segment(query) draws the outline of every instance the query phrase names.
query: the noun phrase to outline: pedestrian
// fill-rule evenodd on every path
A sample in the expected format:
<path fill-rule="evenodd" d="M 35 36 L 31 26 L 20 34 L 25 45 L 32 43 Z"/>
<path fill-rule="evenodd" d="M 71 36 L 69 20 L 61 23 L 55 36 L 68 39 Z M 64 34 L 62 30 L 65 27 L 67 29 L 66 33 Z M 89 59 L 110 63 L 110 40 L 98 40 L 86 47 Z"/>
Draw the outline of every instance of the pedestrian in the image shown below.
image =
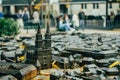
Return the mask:
<path fill-rule="evenodd" d="M 29 20 L 30 18 L 29 12 L 27 8 L 28 7 L 25 7 L 23 13 L 23 21 L 25 22 Z"/>
<path fill-rule="evenodd" d="M 39 12 L 36 10 L 34 10 L 33 15 L 33 23 L 40 23 L 40 18 L 39 20 L 40 16 L 39 18 Z"/>
<path fill-rule="evenodd" d="M 78 15 L 79 19 L 79 25 L 82 29 L 84 32 L 85 26 L 85 13 L 81 10 L 83 9 L 81 9 Z"/>
<path fill-rule="evenodd" d="M 27 32 L 25 33 L 28 33 L 28 28 L 27 24 L 28 26 L 28 20 L 30 19 L 30 15 L 28 10 L 27 7 L 25 7 L 23 13 L 23 17 L 24 27 L 27 26 L 27 28 Z"/>
<path fill-rule="evenodd" d="M 64 22 L 64 20 L 62 16 L 60 16 L 59 19 L 59 25 L 58 29 L 62 31 L 68 32 L 69 30 L 73 31 L 74 29 L 70 27 L 70 25 Z"/>
<path fill-rule="evenodd" d="M 18 25 L 21 29 L 22 28 L 24 27 L 23 22 L 23 18 L 22 20 L 23 14 L 22 9 L 19 9 L 17 15 L 17 19 Z"/>
<path fill-rule="evenodd" d="M 68 14 L 65 14 L 64 16 L 64 20 L 67 25 L 71 26 L 70 20 Z"/>
<path fill-rule="evenodd" d="M 77 29 L 79 26 L 79 19 L 77 13 L 74 13 L 72 17 L 72 20 L 74 29 Z"/>
<path fill-rule="evenodd" d="M 113 26 L 114 22 L 114 19 L 115 15 L 113 11 L 111 11 L 110 14 L 110 26 Z"/>
<path fill-rule="evenodd" d="M 3 13 L 4 12 L 0 11 L 0 18 L 3 18 Z"/>

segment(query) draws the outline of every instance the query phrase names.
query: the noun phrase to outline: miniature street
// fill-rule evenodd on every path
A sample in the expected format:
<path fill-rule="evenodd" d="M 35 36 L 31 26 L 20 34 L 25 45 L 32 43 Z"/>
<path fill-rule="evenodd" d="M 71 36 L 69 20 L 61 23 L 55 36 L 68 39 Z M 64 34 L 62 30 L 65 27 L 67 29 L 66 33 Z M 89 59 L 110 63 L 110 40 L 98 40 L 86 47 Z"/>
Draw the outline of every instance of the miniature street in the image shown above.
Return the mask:
<path fill-rule="evenodd" d="M 50 27 L 50 33 L 52 34 L 51 38 L 52 42 L 52 68 L 50 69 L 45 69 L 37 71 L 38 72 L 34 74 L 31 80 L 64 80 L 65 77 L 66 79 L 67 80 L 87 80 L 88 78 L 91 80 L 106 80 L 104 79 L 113 80 L 115 77 L 116 79 L 114 80 L 118 80 L 120 79 L 119 74 L 120 65 L 117 63 L 112 65 L 112 63 L 113 63 L 120 60 L 120 57 L 119 48 L 120 50 L 119 43 L 120 38 L 119 40 L 120 33 L 119 29 L 113 30 L 99 30 L 85 29 L 85 31 L 83 31 L 80 29 L 76 31 L 66 33 L 57 31 L 56 30 L 53 26 L 51 29 Z M 25 38 L 22 42 L 27 45 L 31 46 L 34 45 L 35 39 L 34 41 L 35 34 L 36 36 L 37 30 L 35 29 L 30 29 L 27 34 L 26 32 L 27 30 L 25 29 L 21 29 L 21 34 L 20 32 L 19 37 L 23 37 Z M 41 33 L 45 35 L 46 29 L 41 29 Z M 34 70 L 35 68 L 31 65 L 28 65 L 29 68 L 31 66 L 31 69 Z M 64 60 L 66 57 L 67 61 L 65 64 Z M 13 64 L 11 65 L 15 67 L 15 64 L 11 63 Z M 20 61 L 19 64 L 17 63 L 18 64 L 20 68 Z M 32 75 L 33 74 L 32 72 L 34 71 L 31 71 Z M 1 49 L 5 49 L 3 48 L 1 47 Z M 24 59 L 23 62 L 21 63 L 24 63 Z M 21 47 L 20 47 L 20 48 L 24 49 Z M 98 39 L 101 38 L 100 40 Z"/>
<path fill-rule="evenodd" d="M 82 63 L 86 64 L 78 67 L 78 65 L 71 69 L 67 68 L 69 69 L 60 69 L 57 64 L 57 67 L 54 67 L 53 65 L 53 69 L 42 70 L 41 73 L 42 74 L 43 74 L 42 76 L 38 76 L 34 79 L 40 79 L 49 80 L 50 76 L 47 76 L 51 74 L 61 77 L 60 76 L 60 75 L 64 75 L 64 71 L 68 72 L 67 79 L 65 80 L 82 80 L 86 79 L 84 80 L 88 79 L 87 77 L 85 78 L 86 77 L 82 78 L 78 78 L 74 76 L 76 76 L 81 77 L 78 75 L 82 75 L 84 71 L 85 66 L 87 68 L 91 68 L 90 72 L 85 72 L 86 75 L 89 75 L 93 73 L 94 75 L 94 67 L 95 69 L 99 67 L 99 68 L 98 70 L 102 70 L 100 68 L 101 68 L 104 67 L 103 69 L 104 71 L 104 68 L 106 69 L 109 68 L 112 63 L 108 63 L 113 60 L 114 63 L 114 58 L 116 57 L 111 57 L 109 56 L 110 54 L 107 55 L 106 53 L 106 59 L 104 59 L 105 57 L 100 60 L 100 59 L 97 63 L 93 62 L 97 60 L 90 57 L 92 57 L 97 58 L 98 53 L 95 57 L 95 54 L 94 57 L 90 52 L 90 54 L 86 54 L 84 55 L 89 55 L 91 54 L 91 55 L 92 56 L 88 56 L 81 59 L 83 60 L 80 59 L 80 62 L 78 61 L 79 65 L 80 63 Z M 117 39 L 120 34 L 120 30 L 119 29 L 113 30 L 93 30 L 87 29 L 84 31 L 79 30 L 76 32 L 79 32 L 83 34 L 86 34 L 90 36 L 90 35 L 94 35 L 93 36 L 98 34 L 102 35 L 102 33 L 105 37 L 105 35 L 109 36 L 107 35 L 112 36 L 116 36 Z M 120 78 L 119 79 L 118 75 L 114 75 L 113 77 L 114 71 L 118 72 L 117 71 L 117 69 L 115 70 L 115 66 L 112 70 L 111 68 L 111 72 L 108 72 L 108 75 L 105 79 L 105 76 L 101 75 L 100 79 L 98 79 L 99 77 L 98 78 L 95 74 L 95 76 L 91 76 L 91 79 L 90 78 L 90 77 L 88 78 L 91 80 L 114 80 L 112 79 L 119 80 Z M 75 45 L 73 45 L 75 41 L 75 44 L 78 40 L 76 36 L 75 39 L 77 39 L 77 41 L 76 40 L 72 40 L 70 41 L 74 41 L 71 46 L 72 46 L 74 47 L 70 47 L 74 49 L 71 49 L 70 50 L 71 52 L 69 53 L 70 52 L 65 52 L 63 50 L 63 53 L 61 52 L 63 55 L 61 56 L 65 56 L 65 54 L 66 53 L 66 56 L 70 57 L 68 55 L 76 56 L 74 55 L 73 54 L 73 53 L 71 55 L 72 50 L 74 52 L 76 53 L 76 54 L 77 55 L 77 54 L 80 51 L 76 52 L 78 48 L 76 48 Z M 65 41 L 64 40 L 60 34 L 60 36 L 57 35 L 56 38 L 55 38 L 52 40 L 59 38 L 59 39 L 58 42 L 60 39 L 61 37 L 63 41 L 58 43 L 60 47 L 60 43 L 61 42 L 61 46 L 63 46 L 64 43 L 62 43 L 63 42 Z M 51 28 L 51 32 L 54 32 L 55 31 L 54 27 L 52 30 Z M 56 52 L 52 52 L 56 54 L 53 55 L 60 55 Z M 120 58 L 115 58 L 119 61 L 120 59 Z M 74 59 L 76 59 L 77 61 L 77 57 L 76 58 L 74 57 Z M 50 80 L 57 80 L 53 78 L 53 79 Z M 61 80 L 65 79 L 63 78 L 61 79 L 59 80 Z M 70 37 L 70 34 L 67 35 Z M 94 65 L 97 64 L 98 64 L 98 66 Z M 70 43 L 66 43 L 64 44 L 68 44 Z M 114 45 L 115 47 L 115 44 L 111 44 Z M 29 36 L 31 34 L 30 32 Z M 95 47 L 94 44 L 93 47 Z M 102 58 L 103 56 L 101 54 Z M 99 59 L 100 57 L 100 56 L 98 57 Z M 58 60 L 58 59 L 59 58 L 55 59 Z M 62 68 L 64 66 L 63 64 Z M 43 32 L 44 34 L 44 29 Z M 108 47 L 103 47 L 106 48 Z M 110 55 L 113 56 L 115 55 Z M 71 39 L 73 39 L 72 37 Z M 108 43 L 110 43 L 109 41 Z M 77 44 L 79 44 L 78 42 Z M 58 47 L 57 45 L 56 47 Z M 75 49 L 75 48 L 77 49 L 76 50 Z M 83 49 L 82 47 L 81 49 Z M 112 52 L 111 50 L 110 52 Z M 117 63 L 116 65 L 118 65 Z M 71 78 L 70 76 L 71 74 Z M 69 51 L 69 48 L 68 50 Z M 110 57 L 107 57 L 108 56 Z M 79 58 L 78 59 L 79 61 Z M 106 72 L 107 74 L 107 71 Z M 112 75 L 109 75 L 110 74 Z"/>

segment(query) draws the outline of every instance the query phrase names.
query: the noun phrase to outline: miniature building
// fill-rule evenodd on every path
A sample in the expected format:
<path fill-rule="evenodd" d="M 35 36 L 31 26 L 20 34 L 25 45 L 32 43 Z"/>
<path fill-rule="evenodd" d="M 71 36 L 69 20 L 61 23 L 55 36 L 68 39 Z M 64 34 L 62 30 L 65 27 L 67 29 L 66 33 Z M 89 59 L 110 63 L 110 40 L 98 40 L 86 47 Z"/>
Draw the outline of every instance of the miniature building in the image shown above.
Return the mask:
<path fill-rule="evenodd" d="M 51 49 L 51 38 L 50 29 L 48 25 L 47 26 L 46 33 L 45 34 L 45 38 L 43 39 L 41 32 L 40 25 L 38 25 L 38 31 L 36 35 L 35 46 L 36 47 L 31 49 L 31 51 L 30 49 L 28 50 L 27 51 L 27 59 L 26 63 L 30 63 L 31 65 L 31 63 L 37 66 L 38 67 L 40 67 L 42 69 L 52 68 L 51 67 L 52 54 Z M 31 52 L 32 49 L 33 50 L 34 49 L 34 53 L 33 51 Z M 39 64 L 41 65 L 38 65 Z"/>
<path fill-rule="evenodd" d="M 1 62 L 0 65 L 1 65 L 0 70 L 0 80 L 29 80 L 33 78 L 37 75 L 37 69 L 34 65 L 28 64 L 15 63 Z M 7 75 L 11 75 L 12 76 L 7 76 Z M 14 77 L 16 78 L 13 78 Z"/>

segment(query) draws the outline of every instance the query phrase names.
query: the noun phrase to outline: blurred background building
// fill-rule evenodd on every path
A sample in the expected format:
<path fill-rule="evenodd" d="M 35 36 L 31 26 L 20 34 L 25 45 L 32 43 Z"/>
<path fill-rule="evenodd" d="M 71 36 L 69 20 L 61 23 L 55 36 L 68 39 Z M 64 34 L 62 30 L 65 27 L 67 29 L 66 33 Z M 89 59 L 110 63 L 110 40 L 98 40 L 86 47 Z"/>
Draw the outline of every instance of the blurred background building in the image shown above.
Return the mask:
<path fill-rule="evenodd" d="M 54 4 L 51 6 L 52 10 L 57 12 L 59 14 L 66 13 L 71 14 L 75 12 L 79 13 L 78 12 L 81 10 L 79 9 L 83 9 L 86 15 L 105 15 L 106 13 L 106 1 L 108 4 L 108 14 L 110 14 L 110 11 L 114 11 L 115 14 L 119 14 L 120 12 L 120 0 L 59 0 L 59 2 Z M 33 5 L 33 6 L 40 2 L 42 0 L 16 0 L 18 1 L 14 0 L 2 0 L 2 5 L 0 7 L 1 7 L 0 10 L 4 12 L 4 14 L 14 14 L 16 13 L 18 9 L 20 9 L 24 7 L 28 7 L 29 4 Z M 45 8 L 45 2 L 48 0 L 44 0 L 42 9 L 44 12 Z"/>

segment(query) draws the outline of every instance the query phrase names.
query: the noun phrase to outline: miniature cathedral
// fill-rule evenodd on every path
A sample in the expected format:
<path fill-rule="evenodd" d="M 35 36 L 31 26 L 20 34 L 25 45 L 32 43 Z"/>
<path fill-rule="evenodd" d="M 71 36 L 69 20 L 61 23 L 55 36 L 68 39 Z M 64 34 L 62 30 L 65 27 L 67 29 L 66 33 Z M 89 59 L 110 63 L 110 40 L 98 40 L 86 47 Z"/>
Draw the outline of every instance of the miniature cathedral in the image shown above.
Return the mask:
<path fill-rule="evenodd" d="M 33 49 L 34 49 L 34 53 L 33 50 L 31 54 L 30 50 L 31 51 L 29 48 L 30 51 L 27 50 L 27 59 L 26 63 L 33 64 L 37 67 L 40 67 L 42 69 L 46 69 L 51 68 L 52 65 L 51 64 L 52 57 L 51 42 L 51 37 L 49 24 L 47 24 L 47 27 L 46 32 L 44 36 L 44 39 L 41 33 L 40 24 L 38 24 L 38 30 L 36 34 L 35 45 Z"/>
<path fill-rule="evenodd" d="M 41 33 L 40 25 L 38 25 L 38 31 L 36 35 L 35 46 L 35 51 L 36 59 L 37 59 L 36 62 L 36 66 L 37 64 L 37 60 L 38 60 L 41 66 L 41 69 L 51 68 L 52 53 L 51 48 L 51 37 L 49 24 L 47 24 L 47 27 L 46 32 L 44 38 L 44 40 Z"/>

